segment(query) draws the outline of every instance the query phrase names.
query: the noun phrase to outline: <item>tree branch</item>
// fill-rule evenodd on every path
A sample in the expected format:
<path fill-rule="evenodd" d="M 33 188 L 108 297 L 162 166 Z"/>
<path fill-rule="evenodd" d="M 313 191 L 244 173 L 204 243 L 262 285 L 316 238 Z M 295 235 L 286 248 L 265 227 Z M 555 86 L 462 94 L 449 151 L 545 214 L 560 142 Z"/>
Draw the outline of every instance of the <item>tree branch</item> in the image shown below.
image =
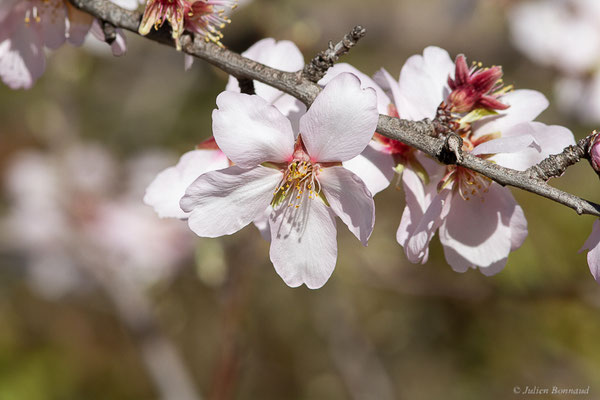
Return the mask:
<path fill-rule="evenodd" d="M 255 80 L 276 88 L 298 99 L 309 107 L 321 90 L 319 86 L 306 77 L 303 71 L 285 72 L 261 64 L 210 42 L 206 42 L 203 38 L 186 33 L 180 39 L 182 51 L 212 64 L 238 79 Z M 600 205 L 591 202 L 555 188 L 546 183 L 543 174 L 531 174 L 532 169 L 525 171 L 519 171 L 503 167 L 462 151 L 456 151 L 455 157 L 457 165 L 473 170 L 491 179 L 504 186 L 508 185 L 534 193 L 574 209 L 579 214 L 588 214 L 600 217 Z M 438 159 L 449 151 L 449 142 L 444 138 L 437 138 L 436 128 L 437 120 L 411 121 L 380 115 L 377 132 L 385 136 L 402 142 L 416 148 L 434 158 Z M 68 0 L 76 7 L 92 15 L 117 27 L 137 33 L 142 14 L 123 9 L 106 0 Z M 167 26 L 158 31 L 152 31 L 147 38 L 169 46 L 176 47 Z M 324 54 L 344 54 L 351 46 L 345 46 L 342 40 L 342 44 L 326 50 Z M 322 66 L 318 69 L 326 72 L 326 68 Z M 350 42 L 359 38 L 347 40 L 346 45 Z M 538 166 L 543 170 L 545 165 Z"/>

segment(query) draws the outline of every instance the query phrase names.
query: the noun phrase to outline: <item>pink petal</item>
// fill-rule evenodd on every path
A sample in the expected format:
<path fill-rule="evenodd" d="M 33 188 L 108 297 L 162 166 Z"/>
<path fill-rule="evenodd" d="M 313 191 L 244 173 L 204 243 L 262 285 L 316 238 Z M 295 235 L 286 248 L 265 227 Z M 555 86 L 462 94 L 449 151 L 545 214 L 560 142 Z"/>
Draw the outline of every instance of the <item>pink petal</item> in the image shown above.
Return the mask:
<path fill-rule="evenodd" d="M 529 134 L 523 134 L 523 135 L 508 137 L 503 137 L 485 142 L 477 146 L 472 150 L 471 154 L 475 155 L 503 153 L 513 153 L 522 151 L 531 148 L 538 152 L 541 149 L 533 136 Z"/>
<path fill-rule="evenodd" d="M 587 259 L 590 270 L 595 280 L 600 284 L 600 220 L 595 220 L 592 231 L 590 235 L 586 241 L 580 252 L 587 249 L 588 250 Z"/>
<path fill-rule="evenodd" d="M 213 134 L 218 145 L 233 162 L 243 168 L 250 168 L 265 162 L 286 162 L 292 158 L 294 146 L 294 136 L 289 119 L 283 116 L 276 108 L 260 97 L 231 92 L 222 92 L 217 98 L 218 109 L 213 111 Z"/>
<path fill-rule="evenodd" d="M 76 46 L 82 45 L 88 32 L 90 31 L 91 26 L 95 19 L 89 14 L 81 11 L 77 9 L 69 3 L 67 3 L 68 9 L 68 42 Z"/>
<path fill-rule="evenodd" d="M 302 54 L 298 48 L 293 42 L 285 40 L 277 41 L 272 38 L 266 38 L 257 42 L 241 54 L 250 59 L 270 67 L 279 69 L 288 72 L 293 72 L 302 69 L 304 65 L 304 59 Z M 276 89 L 261 82 L 255 81 L 254 83 L 256 94 L 272 104 L 281 97 L 291 97 Z M 226 90 L 240 92 L 237 78 L 230 76 Z M 280 111 L 285 114 L 283 110 Z"/>
<path fill-rule="evenodd" d="M 405 247 L 409 239 L 412 235 L 418 223 L 423 217 L 425 210 L 428 206 L 424 188 L 422 182 L 416 174 L 410 169 L 406 169 L 402 175 L 402 181 L 405 194 L 405 201 L 406 205 L 402 215 L 400 225 L 397 231 L 396 239 L 401 246 Z M 421 262 L 426 262 L 427 254 L 426 254 Z"/>
<path fill-rule="evenodd" d="M 330 277 L 334 269 L 337 257 L 336 226 L 333 212 L 319 199 L 305 201 L 299 209 L 283 207 L 273 214 L 270 221 L 272 241 L 270 251 L 270 257 L 275 269 L 288 286 L 295 287 L 305 284 L 309 289 L 316 289 L 322 287 Z"/>
<path fill-rule="evenodd" d="M 26 27 L 22 22 L 17 27 L 10 38 L 0 42 L 0 76 L 6 85 L 13 89 L 29 89 L 33 84 L 43 73 L 45 69 L 45 57 L 40 36 L 35 30 Z"/>
<path fill-rule="evenodd" d="M 233 166 L 222 170 L 209 172 L 202 175 L 187 188 L 185 196 L 181 199 L 180 204 L 183 211 L 190 213 L 188 222 L 190 227 L 199 237 L 216 237 L 235 233 L 260 216 L 268 206 L 273 197 L 273 192 L 282 177 L 282 173 L 277 170 L 260 166 L 247 170 L 242 169 L 237 166 Z"/>
<path fill-rule="evenodd" d="M 271 242 L 271 236 L 269 221 L 270 216 L 273 212 L 273 208 L 270 206 L 265 209 L 266 210 L 253 220 L 253 223 L 265 241 Z"/>
<path fill-rule="evenodd" d="M 502 102 L 510 106 L 508 109 L 499 111 L 498 115 L 485 118 L 480 121 L 473 124 L 473 129 L 475 133 L 475 137 L 491 133 L 500 132 L 505 136 L 505 131 L 518 124 L 532 121 L 543 111 L 548 107 L 548 101 L 542 93 L 532 90 L 523 90 L 516 90 L 505 95 L 500 98 Z"/>
<path fill-rule="evenodd" d="M 50 0 L 38 2 L 37 8 L 40 15 L 43 40 L 46 47 L 53 49 L 60 47 L 66 41 L 66 22 L 67 12 L 65 4 L 63 0 Z"/>
<path fill-rule="evenodd" d="M 371 88 L 376 91 L 377 99 L 377 107 L 380 114 L 388 114 L 388 107 L 391 102 L 388 96 L 376 82 L 368 76 L 349 64 L 345 63 L 340 63 L 335 65 L 327 71 L 327 73 L 318 83 L 319 85 L 324 86 L 328 84 L 331 80 L 342 73 L 351 73 L 357 76 L 361 82 L 361 88 Z"/>
<path fill-rule="evenodd" d="M 483 201 L 478 197 L 474 197 L 470 200 L 466 201 L 456 194 L 453 199 L 451 211 L 439 230 L 440 238 L 447 261 L 456 272 L 465 272 L 468 268 L 481 267 L 484 274 L 489 274 L 497 272 L 503 268 L 511 250 L 519 246 L 523 241 L 526 234 L 526 222 L 521 208 L 517 204 L 509 190 L 494 183 L 490 187 L 488 193 L 483 195 Z"/>
<path fill-rule="evenodd" d="M 322 186 L 322 190 L 332 209 L 348 227 L 353 234 L 366 246 L 369 238 L 373 230 L 375 219 L 375 211 L 373 199 L 371 194 L 362 180 L 356 175 L 342 167 L 323 168 L 323 171 L 319 175 L 319 180 Z"/>
<path fill-rule="evenodd" d="M 501 154 L 495 154 L 491 159 L 500 165 L 514 169 L 520 170 L 524 170 L 536 164 L 550 155 L 559 153 L 563 151 L 565 147 L 575 144 L 574 136 L 569 129 L 561 126 L 550 126 L 537 122 L 526 122 L 514 126 L 506 130 L 503 134 L 502 139 L 511 140 L 517 142 L 525 138 L 533 137 L 535 141 L 536 145 L 511 153 L 506 152 Z"/>
<path fill-rule="evenodd" d="M 370 143 L 361 154 L 354 158 L 343 163 L 343 167 L 359 176 L 361 180 L 365 183 L 370 192 L 374 195 L 388 187 L 394 176 L 394 163 L 393 158 L 390 154 L 377 150 L 373 147 L 373 143 Z"/>
<path fill-rule="evenodd" d="M 450 190 L 445 189 L 433 197 L 425 212 L 420 220 L 414 220 L 415 224 L 404 247 L 406 255 L 409 261 L 413 263 L 424 263 L 428 254 L 429 244 L 439 226 L 443 223 L 448 214 L 453 200 L 453 196 Z"/>
<path fill-rule="evenodd" d="M 424 118 L 434 118 L 437 108 L 449 93 L 447 82 L 448 77 L 454 73 L 454 64 L 447 52 L 440 48 L 431 46 L 426 48 L 422 55 L 414 55 L 407 60 L 401 71 L 399 82 L 399 99 L 394 96 L 399 115 L 403 118 L 414 120 L 420 120 Z"/>
<path fill-rule="evenodd" d="M 398 81 L 391 76 L 388 71 L 382 68 L 375 74 L 375 78 L 379 81 L 385 82 L 385 90 L 387 90 L 392 94 L 393 98 L 393 103 L 397 105 L 397 104 L 403 102 L 404 98 L 400 93 L 400 89 Z M 387 108 L 383 114 L 388 114 Z M 401 115 L 402 119 L 404 117 Z"/>
<path fill-rule="evenodd" d="M 289 72 L 297 71 L 303 68 L 304 64 L 304 59 L 302 54 L 295 44 L 292 42 L 284 40 L 278 42 L 271 38 L 267 38 L 259 41 L 253 45 L 241 55 L 268 66 Z M 299 119 L 306 111 L 306 106 L 298 100 L 291 96 L 258 81 L 254 81 L 255 93 L 278 108 L 280 112 L 291 120 L 294 133 L 297 134 L 299 125 Z M 240 92 L 238 81 L 235 77 L 230 76 L 226 89 L 227 91 Z"/>
<path fill-rule="evenodd" d="M 127 50 L 127 44 L 126 37 L 123 30 L 117 28 L 116 33 L 117 33 L 115 41 L 111 44 L 111 48 L 113 56 L 119 57 L 125 55 L 125 54 Z"/>
<path fill-rule="evenodd" d="M 300 132 L 309 155 L 314 161 L 325 162 L 336 162 L 347 161 L 361 153 L 370 141 L 375 131 L 379 115 L 377 111 L 377 98 L 374 90 L 369 88 L 362 90 L 359 78 L 346 72 L 334 78 L 317 97 L 309 110 L 300 120 Z"/>
<path fill-rule="evenodd" d="M 157 175 L 156 177 L 146 190 L 144 198 L 144 203 L 153 207 L 160 217 L 178 218 L 182 219 L 187 218 L 188 214 L 182 210 L 179 203 L 181 198 L 185 195 L 187 189 L 201 174 L 211 171 L 227 168 L 229 164 L 227 159 L 223 152 L 219 150 L 194 150 L 184 154 L 176 165 L 166 169 Z"/>
<path fill-rule="evenodd" d="M 190 70 L 193 65 L 194 61 L 194 57 L 188 54 L 184 54 L 184 70 L 186 71 Z"/>

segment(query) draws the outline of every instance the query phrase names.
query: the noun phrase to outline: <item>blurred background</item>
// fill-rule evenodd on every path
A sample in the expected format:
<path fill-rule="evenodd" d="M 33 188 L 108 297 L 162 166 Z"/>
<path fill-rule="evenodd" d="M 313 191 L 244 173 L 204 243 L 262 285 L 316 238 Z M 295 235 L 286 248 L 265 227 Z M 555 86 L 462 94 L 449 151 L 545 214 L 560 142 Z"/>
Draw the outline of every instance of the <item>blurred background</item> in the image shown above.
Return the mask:
<path fill-rule="evenodd" d="M 576 398 L 600 398 L 600 290 L 590 274 L 584 254 L 577 254 L 591 230 L 593 217 L 578 217 L 572 210 L 521 191 L 513 191 L 528 217 L 530 234 L 522 248 L 511 254 L 506 269 L 490 278 L 475 270 L 457 275 L 445 262 L 440 243 L 434 238 L 430 260 L 425 266 L 410 264 L 394 238 L 404 204 L 403 193 L 392 186 L 376 198 L 377 224 L 366 249 L 344 228 L 338 232 L 339 255 L 335 273 L 322 290 L 290 289 L 276 274 L 268 258 L 268 245 L 251 225 L 232 237 L 200 240 L 189 231 L 185 222 L 161 219 L 141 201 L 145 188 L 157 173 L 211 134 L 211 116 L 217 94 L 225 88 L 227 75 L 198 60 L 184 73 L 183 54 L 128 33 L 128 54 L 114 59 L 106 45 L 90 39 L 81 49 L 66 45 L 49 55 L 46 73 L 30 91 L 12 91 L 0 84 L 0 221 L 0 400 L 75 399 L 435 399 L 504 399 L 517 397 L 514 387 L 590 388 L 590 395 Z M 369 75 L 384 67 L 396 78 L 406 58 L 433 44 L 487 65 L 503 65 L 506 83 L 543 92 L 552 102 L 539 121 L 568 126 L 579 140 L 596 127 L 589 112 L 584 119 L 572 108 L 557 108 L 555 84 L 566 74 L 558 65 L 528 56 L 514 27 L 521 1 L 429 0 L 318 1 L 252 0 L 234 12 L 223 43 L 240 52 L 265 36 L 295 41 L 308 61 L 331 40 L 337 41 L 357 23 L 369 29 L 366 38 L 344 59 Z M 584 161 L 552 184 L 591 200 L 599 201 L 597 176 Z M 578 12 L 572 6 L 565 11 L 562 2 L 540 1 L 558 11 L 558 22 Z M 575 71 L 587 80 L 592 66 Z"/>

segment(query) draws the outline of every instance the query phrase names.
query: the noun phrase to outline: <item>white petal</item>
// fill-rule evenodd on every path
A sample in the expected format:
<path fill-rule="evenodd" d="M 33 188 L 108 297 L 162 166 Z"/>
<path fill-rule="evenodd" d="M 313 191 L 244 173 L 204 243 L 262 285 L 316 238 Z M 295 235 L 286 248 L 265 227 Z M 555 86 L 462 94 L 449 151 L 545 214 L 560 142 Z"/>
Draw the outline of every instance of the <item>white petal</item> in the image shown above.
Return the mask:
<path fill-rule="evenodd" d="M 357 76 L 361 82 L 361 86 L 363 89 L 368 87 L 373 89 L 376 91 L 377 99 L 377 107 L 380 114 L 388 114 L 388 107 L 391 102 L 388 96 L 376 82 L 368 76 L 349 64 L 345 63 L 340 63 L 335 65 L 327 71 L 326 75 L 318 82 L 319 85 L 324 86 L 328 84 L 335 77 L 342 73 L 351 73 Z"/>
<path fill-rule="evenodd" d="M 394 176 L 394 164 L 393 157 L 389 154 L 378 150 L 373 147 L 371 142 L 361 154 L 354 158 L 343 163 L 344 167 L 360 177 L 362 181 L 366 184 L 370 192 L 374 195 L 388 187 Z"/>
<path fill-rule="evenodd" d="M 491 159 L 500 165 L 514 169 L 520 170 L 524 170 L 536 164 L 550 155 L 559 153 L 563 151 L 565 147 L 575 144 L 574 136 L 568 129 L 561 126 L 550 126 L 537 122 L 526 122 L 514 126 L 506 130 L 501 139 L 519 141 L 524 137 L 526 138 L 533 137 L 536 145 L 529 147 L 517 152 L 496 154 Z"/>
<path fill-rule="evenodd" d="M 533 121 L 538 115 L 548 107 L 549 103 L 545 96 L 541 93 L 533 90 L 522 89 L 511 92 L 505 95 L 500 98 L 502 102 L 510 106 L 508 109 L 499 111 L 498 115 L 487 117 L 473 124 L 473 130 L 476 137 L 490 133 L 501 132 L 503 137 L 508 129 L 520 123 Z"/>
<path fill-rule="evenodd" d="M 483 195 L 483 201 L 478 196 L 466 201 L 457 195 L 453 200 L 451 211 L 439 230 L 440 238 L 447 261 L 456 272 L 463 272 L 470 268 L 481 267 L 482 271 L 486 274 L 499 271 L 505 264 L 511 250 L 521 244 L 526 234 L 526 223 L 521 209 L 516 202 L 508 189 L 494 183 L 489 187 L 489 192 Z M 487 272 L 483 270 L 491 267 Z"/>
<path fill-rule="evenodd" d="M 27 27 L 22 23 L 17 25 L 17 29 L 12 32 L 12 36 L 8 39 L 0 42 L 0 76 L 6 85 L 13 89 L 18 89 L 22 88 L 29 89 L 33 84 L 43 73 L 45 69 L 45 57 L 40 36 L 35 30 Z"/>
<path fill-rule="evenodd" d="M 452 204 L 454 200 L 451 190 L 443 190 L 432 199 L 425 212 L 420 220 L 415 220 L 415 225 L 404 247 L 406 255 L 409 261 L 413 263 L 423 263 L 428 253 L 429 244 L 440 224 L 442 224 L 447 216 Z"/>
<path fill-rule="evenodd" d="M 324 193 L 332 209 L 348 227 L 353 234 L 366 246 L 369 238 L 373 230 L 375 219 L 375 209 L 373 199 L 371 194 L 362 180 L 356 175 L 342 167 L 329 167 L 324 169 L 319 175 L 319 179 Z"/>
<path fill-rule="evenodd" d="M 368 144 L 375 131 L 379 114 L 377 110 L 377 98 L 374 90 L 369 88 L 363 90 L 359 79 L 351 74 L 345 73 L 337 76 L 330 82 L 318 96 L 308 111 L 300 120 L 300 132 L 309 155 L 314 161 L 325 162 L 337 162 L 346 161 L 360 154 Z"/>
<path fill-rule="evenodd" d="M 224 153 L 219 150 L 194 150 L 184 154 L 176 165 L 166 169 L 157 175 L 156 177 L 146 190 L 144 198 L 144 203 L 153 207 L 160 217 L 181 218 L 179 219 L 187 218 L 188 214 L 182 210 L 179 203 L 181 198 L 185 195 L 187 188 L 202 174 L 210 171 L 222 169 L 228 167 L 228 161 Z"/>
<path fill-rule="evenodd" d="M 399 82 L 399 98 L 395 95 L 395 101 L 399 114 L 403 118 L 413 120 L 420 120 L 426 118 L 434 118 L 437 109 L 441 102 L 448 96 L 449 92 L 447 85 L 448 76 L 453 76 L 454 65 L 447 51 L 440 48 L 431 46 L 426 48 L 422 55 L 414 55 L 407 60 L 401 71 Z"/>
<path fill-rule="evenodd" d="M 255 226 L 259 231 L 264 240 L 271 242 L 269 219 L 270 216 L 273 212 L 273 208 L 270 206 L 265 209 L 265 211 L 258 216 L 253 222 Z"/>
<path fill-rule="evenodd" d="M 270 222 L 272 243 L 270 250 L 270 257 L 277 272 L 288 286 L 295 287 L 305 284 L 309 288 L 314 289 L 322 287 L 330 277 L 335 267 L 337 256 L 336 225 L 333 213 L 322 201 L 317 199 L 304 202 L 298 210 L 293 207 L 282 207 L 273 214 Z"/>
<path fill-rule="evenodd" d="M 251 168 L 265 162 L 285 162 L 292 158 L 294 146 L 294 136 L 289 119 L 284 116 L 273 106 L 260 97 L 231 92 L 222 92 L 217 98 L 218 109 L 213 111 L 213 134 L 220 149 L 236 164 L 243 168 Z"/>
<path fill-rule="evenodd" d="M 283 174 L 277 170 L 260 166 L 252 169 L 246 170 L 234 166 L 222 170 L 209 172 L 202 175 L 188 187 L 185 195 L 179 203 L 183 211 L 190 213 L 188 222 L 190 227 L 199 237 L 215 237 L 232 234 L 241 229 L 258 217 L 267 208 L 273 197 L 273 193 Z"/>
<path fill-rule="evenodd" d="M 289 72 L 297 71 L 303 68 L 304 64 L 304 59 L 302 54 L 294 43 L 286 40 L 280 41 L 276 41 L 272 38 L 265 38 L 252 45 L 249 49 L 242 53 L 243 56 L 268 66 L 274 68 Z M 261 82 L 254 81 L 254 85 L 256 94 L 277 107 L 281 112 L 291 120 L 294 133 L 298 133 L 299 119 L 306 112 L 306 108 L 303 103 L 291 96 Z M 230 75 L 226 89 L 227 91 L 240 92 L 238 80 Z"/>
<path fill-rule="evenodd" d="M 272 38 L 266 38 L 257 42 L 241 54 L 243 56 L 267 66 L 288 72 L 293 72 L 302 69 L 304 65 L 304 59 L 302 54 L 298 48 L 293 42 L 285 40 L 280 41 L 276 41 Z M 270 103 L 274 103 L 279 98 L 283 96 L 289 96 L 274 88 L 258 81 L 254 81 L 256 94 Z M 234 77 L 230 76 L 226 90 L 239 92 L 238 80 Z"/>
<path fill-rule="evenodd" d="M 522 151 L 531 148 L 539 152 L 541 149 L 533 136 L 529 134 L 524 134 L 522 135 L 507 137 L 503 137 L 485 142 L 475 147 L 471 153 L 474 155 L 504 153 L 513 153 Z"/>
<path fill-rule="evenodd" d="M 588 264 L 591 272 L 595 280 L 600 284 L 600 220 L 595 220 L 592 231 L 581 250 L 582 251 L 586 249 L 589 250 L 587 257 Z"/>
<path fill-rule="evenodd" d="M 409 239 L 412 235 L 417 225 L 422 218 L 428 205 L 423 184 L 419 177 L 410 169 L 406 169 L 402 175 L 402 181 L 405 194 L 405 201 L 406 205 L 404 209 L 399 227 L 397 231 L 396 239 L 401 246 L 405 247 Z M 427 256 L 425 256 L 421 262 L 426 262 Z"/>

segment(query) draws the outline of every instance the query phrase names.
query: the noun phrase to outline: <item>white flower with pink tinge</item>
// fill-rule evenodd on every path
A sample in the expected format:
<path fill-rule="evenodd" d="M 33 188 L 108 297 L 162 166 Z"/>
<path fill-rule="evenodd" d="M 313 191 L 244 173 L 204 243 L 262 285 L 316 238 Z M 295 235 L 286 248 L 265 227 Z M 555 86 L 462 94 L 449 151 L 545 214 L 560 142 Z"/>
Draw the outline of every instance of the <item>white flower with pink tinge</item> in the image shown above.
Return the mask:
<path fill-rule="evenodd" d="M 425 162 L 431 182 L 426 185 L 409 168 L 403 172 L 403 184 L 406 194 L 406 205 L 397 234 L 397 240 L 404 248 L 409 261 L 422 264 L 427 261 L 429 243 L 438 229 L 446 260 L 455 271 L 462 272 L 478 266 L 485 275 L 497 273 L 505 266 L 509 253 L 521 246 L 527 234 L 527 225 L 523 212 L 509 190 L 470 170 L 452 165 L 448 166 Z M 567 129 L 559 126 L 549 126 L 533 121 L 547 106 L 548 102 L 541 93 L 529 90 L 518 90 L 508 92 L 496 91 L 495 99 L 510 107 L 498 110 L 491 115 L 477 109 L 468 114 L 454 114 L 464 141 L 463 150 L 509 168 L 524 170 L 551 154 L 559 153 L 568 145 L 574 144 L 573 134 Z M 459 66 L 459 56 L 456 67 L 445 50 L 435 47 L 428 47 L 423 54 L 410 57 L 402 69 L 399 81 L 396 106 L 401 117 L 412 119 L 434 118 L 441 103 L 452 98 L 449 83 L 467 82 L 479 73 L 476 67 L 467 72 Z M 455 78 L 455 71 L 469 74 L 467 80 Z"/>
<path fill-rule="evenodd" d="M 187 190 L 181 201 L 182 210 L 190 212 L 188 223 L 191 229 L 201 237 L 216 237 L 237 232 L 269 210 L 269 223 L 271 235 L 270 257 L 277 272 L 289 286 L 296 287 L 305 284 L 310 288 L 318 288 L 324 285 L 332 273 L 337 259 L 336 227 L 335 216 L 339 217 L 365 246 L 374 226 L 374 204 L 371 194 L 362 180 L 342 166 L 342 162 L 357 156 L 369 143 L 378 119 L 375 92 L 371 89 L 361 89 L 359 79 L 350 74 L 342 74 L 331 81 L 319 95 L 307 113 L 300 118 L 299 134 L 295 135 L 290 121 L 276 108 L 260 97 L 228 92 L 221 93 L 217 99 L 218 109 L 213 112 L 213 133 L 218 145 L 235 165 L 226 169 L 207 173 L 199 177 Z"/>
<path fill-rule="evenodd" d="M 94 20 L 92 16 L 77 9 L 65 0 L 1 0 L 0 5 L 0 79 L 12 89 L 31 88 L 34 83 L 45 72 L 45 60 L 44 47 L 55 50 L 67 41 L 72 44 L 78 46 L 82 44 Z M 120 54 L 124 52 L 124 37 L 119 29 L 113 50 Z"/>
<path fill-rule="evenodd" d="M 207 172 L 225 168 L 230 165 L 226 156 L 218 147 L 212 138 L 200 144 L 195 150 L 187 152 L 183 155 L 177 165 L 169 168 L 159 174 L 146 190 L 144 202 L 153 207 L 160 217 L 186 219 L 188 214 L 181 209 L 179 203 L 189 185 L 202 174 Z M 304 65 L 303 55 L 294 43 L 287 41 L 276 41 L 270 37 L 259 41 L 246 50 L 242 55 L 271 67 L 290 72 L 300 70 Z M 292 121 L 293 128 L 297 130 L 300 116 L 305 113 L 306 107 L 293 97 L 259 82 L 254 82 L 256 94 L 279 109 L 278 110 Z M 255 222 L 265 239 L 269 239 L 268 224 L 264 217 Z M 230 76 L 226 90 L 240 93 L 238 80 Z"/>
<path fill-rule="evenodd" d="M 592 232 L 586 241 L 580 252 L 584 250 L 588 250 L 587 257 L 588 264 L 592 275 L 597 282 L 600 283 L 600 220 L 595 220 L 593 227 Z"/>

